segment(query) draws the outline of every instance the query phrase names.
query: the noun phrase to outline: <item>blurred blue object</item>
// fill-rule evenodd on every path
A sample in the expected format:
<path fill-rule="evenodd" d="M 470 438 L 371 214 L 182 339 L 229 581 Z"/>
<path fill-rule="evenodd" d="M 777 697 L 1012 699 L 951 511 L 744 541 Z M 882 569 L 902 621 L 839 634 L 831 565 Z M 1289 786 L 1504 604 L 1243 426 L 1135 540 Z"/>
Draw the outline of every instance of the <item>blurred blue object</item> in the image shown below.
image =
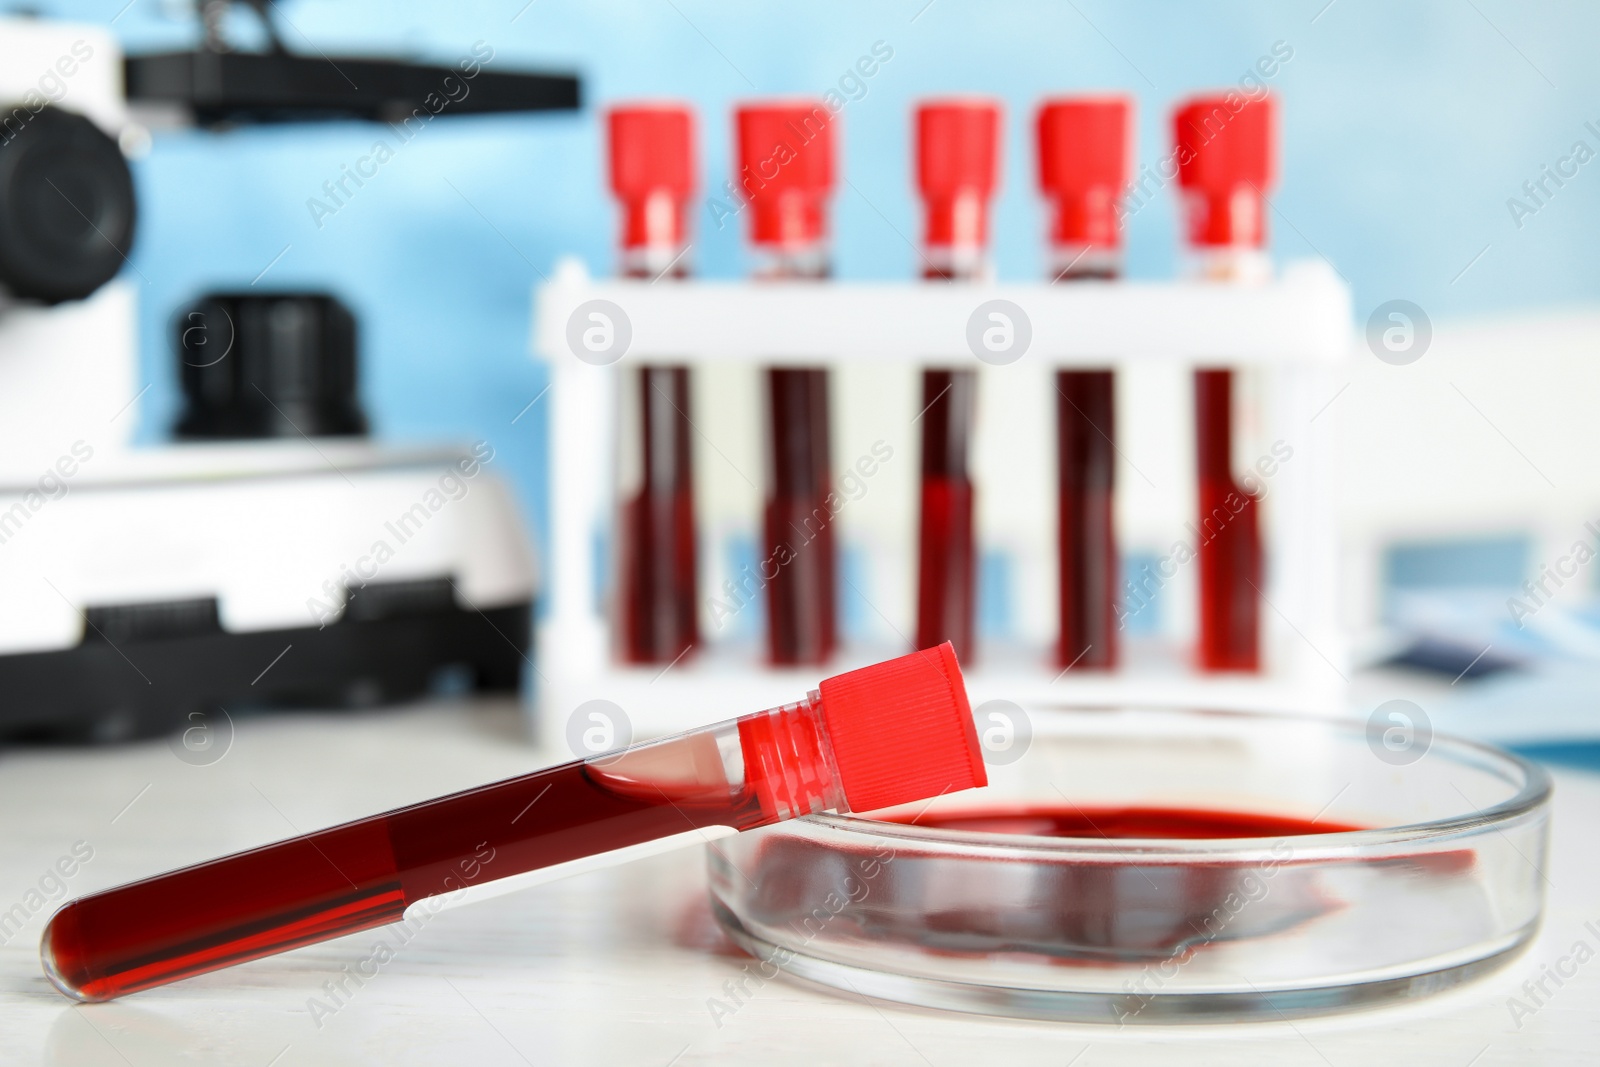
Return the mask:
<path fill-rule="evenodd" d="M 1016 607 L 1013 586 L 1015 568 L 1012 553 L 992 549 L 981 552 L 978 563 L 976 617 L 976 626 L 980 639 L 1003 642 L 1013 637 L 1017 629 L 1015 615 Z"/>
<path fill-rule="evenodd" d="M 1523 534 L 1486 538 L 1402 543 L 1391 546 L 1385 557 L 1385 585 L 1391 595 L 1406 590 L 1433 590 L 1455 588 L 1482 588 L 1489 591 L 1516 590 L 1527 573 L 1532 540 Z"/>
<path fill-rule="evenodd" d="M 1171 102 L 1196 88 L 1266 86 L 1284 97 L 1283 174 L 1269 226 L 1278 258 L 1326 256 L 1352 284 L 1358 321 L 1381 302 L 1404 296 L 1435 316 L 1571 303 L 1600 292 L 1600 266 L 1587 237 L 1600 227 L 1600 196 L 1564 191 L 1526 212 L 1511 210 L 1524 182 L 1585 135 L 1580 102 L 1600 95 L 1590 44 L 1600 33 L 1600 8 L 1570 0 L 1530 8 L 1504 0 L 1433 0 L 1403 5 L 1243 2 L 1225 5 L 1019 4 L 819 2 L 789 9 L 724 0 L 399 6 L 366 0 L 289 0 L 273 6 L 288 46 L 300 52 L 387 54 L 451 64 L 482 41 L 494 50 L 489 69 L 570 68 L 581 72 L 590 105 L 646 95 L 688 100 L 702 115 L 702 176 L 709 195 L 729 175 L 730 105 L 748 96 L 839 93 L 843 106 L 843 182 L 837 199 L 838 275 L 847 278 L 907 278 L 913 273 L 919 222 L 910 179 L 909 108 L 919 96 L 982 91 L 1006 104 L 1003 178 L 993 223 L 1000 276 L 1031 280 L 1042 273 L 1042 226 L 1029 149 L 1032 109 L 1042 95 L 1102 88 L 1138 96 L 1138 161 L 1151 164 L 1166 150 Z M 143 441 L 164 440 L 177 408 L 170 324 L 176 309 L 203 291 L 232 287 L 328 289 L 346 300 L 362 321 L 363 399 L 380 437 L 489 439 L 543 533 L 547 399 L 531 404 L 547 380 L 528 355 L 529 291 L 561 254 L 580 254 L 594 270 L 609 270 L 616 219 L 600 175 L 600 145 L 592 110 L 576 116 L 439 119 L 403 145 L 382 124 L 343 122 L 312 127 L 161 133 L 136 170 L 143 226 L 129 272 L 142 293 Z M 192 4 L 111 0 L 29 0 L 28 11 L 111 24 L 131 52 L 191 46 L 200 35 Z M 1126 222 L 1131 276 L 1171 276 L 1178 242 L 1171 183 L 1158 183 Z M 696 210 L 693 254 L 700 275 L 731 278 L 744 272 L 738 222 Z M 315 209 L 330 183 L 387 136 L 394 155 L 331 214 Z M 893 54 L 867 78 L 854 65 L 879 44 Z"/>
<path fill-rule="evenodd" d="M 1129 552 L 1124 555 L 1122 562 L 1122 576 L 1125 594 L 1120 617 L 1123 628 L 1129 636 L 1161 633 L 1164 606 L 1160 595 L 1164 582 L 1158 577 L 1152 578 L 1161 563 L 1162 557 L 1152 552 Z M 1138 596 L 1125 595 L 1130 582 Z"/>
<path fill-rule="evenodd" d="M 1528 536 L 1509 535 L 1485 538 L 1465 538 L 1392 544 L 1383 555 L 1382 620 L 1405 644 L 1389 664 L 1438 673 L 1455 680 L 1473 679 L 1518 665 L 1520 660 L 1506 651 L 1494 652 L 1495 639 L 1507 617 L 1505 605 L 1508 598 L 1517 595 L 1527 572 L 1533 544 Z"/>
<path fill-rule="evenodd" d="M 1511 749 L 1526 757 L 1543 763 L 1589 771 L 1600 772 L 1600 741 L 1563 744 L 1543 744 L 1511 745 Z"/>

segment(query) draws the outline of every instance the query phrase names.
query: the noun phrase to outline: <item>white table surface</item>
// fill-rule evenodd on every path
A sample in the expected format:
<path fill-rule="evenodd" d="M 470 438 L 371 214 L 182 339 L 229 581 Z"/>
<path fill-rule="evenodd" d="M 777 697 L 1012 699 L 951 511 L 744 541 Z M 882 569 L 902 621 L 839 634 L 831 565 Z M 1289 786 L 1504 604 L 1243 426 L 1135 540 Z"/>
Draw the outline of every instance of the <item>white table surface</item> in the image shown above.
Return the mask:
<path fill-rule="evenodd" d="M 1581 939 L 1600 949 L 1583 925 L 1600 917 L 1600 776 L 1557 771 L 1550 902 L 1542 933 L 1528 951 L 1496 974 L 1460 989 L 1409 1005 L 1322 1019 L 1223 1027 L 1113 1027 L 1031 1023 L 910 1009 L 823 992 L 786 980 L 768 982 L 719 1026 L 706 1007 L 745 961 L 721 946 L 704 904 L 703 858 L 698 847 L 441 913 L 333 1015 L 314 1020 L 307 1000 L 369 953 L 375 930 L 103 1004 L 77 1006 L 54 991 L 40 971 L 36 941 L 51 907 L 43 908 L 0 949 L 0 1063 L 138 1067 L 173 1064 L 271 1065 L 604 1063 L 678 1065 L 719 1062 L 778 1064 L 1105 1064 L 1136 1063 L 1366 1065 L 1399 1061 L 1413 1067 L 1600 1061 L 1600 957 L 1585 963 L 1536 1014 L 1515 1025 L 1506 1000 Z M 161 741 L 97 749 L 12 749 L 0 756 L 0 912 L 23 900 L 54 862 L 82 840 L 94 855 L 68 882 L 73 895 L 549 763 L 523 741 L 516 710 L 508 704 L 440 704 L 396 711 L 242 720 L 227 756 L 209 766 L 186 765 Z"/>

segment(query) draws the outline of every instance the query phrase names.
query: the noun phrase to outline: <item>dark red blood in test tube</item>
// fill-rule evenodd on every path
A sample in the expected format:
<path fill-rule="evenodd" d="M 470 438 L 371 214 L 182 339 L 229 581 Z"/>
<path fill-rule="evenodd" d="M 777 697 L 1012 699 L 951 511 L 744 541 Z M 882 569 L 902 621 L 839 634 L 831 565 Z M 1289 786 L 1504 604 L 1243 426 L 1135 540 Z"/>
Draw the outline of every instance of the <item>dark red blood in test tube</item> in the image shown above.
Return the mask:
<path fill-rule="evenodd" d="M 616 789 L 589 764 L 574 763 L 304 836 L 73 902 L 52 920 L 43 948 L 47 966 L 84 999 L 101 1000 L 333 937 L 401 921 L 408 905 L 508 873 L 536 869 L 702 826 L 759 824 L 764 819 L 749 790 L 737 795 L 674 797 Z"/>
<path fill-rule="evenodd" d="M 1108 668 L 1117 662 L 1118 634 L 1115 614 L 1118 555 L 1114 534 L 1115 464 L 1114 374 L 1110 371 L 1060 371 L 1056 377 L 1058 441 L 1058 468 L 1060 629 L 1057 656 L 1062 666 Z"/>
<path fill-rule="evenodd" d="M 932 368 L 924 370 L 920 420 L 922 436 L 917 628 L 916 647 L 926 649 L 949 639 L 966 662 L 973 660 L 976 601 L 976 541 L 974 529 L 974 490 L 969 471 L 970 442 L 976 401 L 976 377 L 970 368 Z M 929 280 L 971 281 L 982 277 L 987 246 L 989 201 L 996 181 L 1001 109 L 991 101 L 966 99 L 928 102 L 918 106 L 916 117 L 918 185 L 925 205 L 924 277 Z"/>
<path fill-rule="evenodd" d="M 836 545 L 828 499 L 831 494 L 830 410 L 828 372 L 822 367 L 799 366 L 767 369 L 765 385 L 769 448 L 761 577 L 766 581 L 769 659 L 780 666 L 826 662 L 836 649 Z M 834 115 L 823 103 L 745 104 L 736 115 L 740 171 L 734 180 L 748 200 L 751 240 L 767 261 L 762 277 L 821 280 L 826 277 L 826 202 L 834 183 Z"/>
<path fill-rule="evenodd" d="M 976 551 L 974 532 L 974 493 L 967 466 L 976 381 L 971 370 L 927 370 L 923 372 L 922 422 L 923 426 L 920 513 L 917 646 L 922 649 L 949 639 L 958 649 L 971 649 L 974 642 Z"/>
<path fill-rule="evenodd" d="M 1260 607 L 1263 566 L 1257 499 L 1236 484 L 1232 474 L 1234 372 L 1226 369 L 1202 369 L 1195 372 L 1199 585 L 1200 603 L 1197 660 L 1201 669 L 1216 671 L 1255 671 L 1260 669 Z M 1226 277 L 1228 257 L 1258 255 L 1265 242 L 1264 197 L 1274 178 L 1276 101 L 1271 95 L 1242 100 L 1231 94 L 1197 97 L 1185 102 L 1174 114 L 1174 134 L 1191 248 L 1209 259 L 1213 272 Z"/>
<path fill-rule="evenodd" d="M 696 590 L 697 576 L 692 477 L 690 375 L 688 366 L 631 366 L 623 372 L 634 376 L 630 406 L 619 415 L 633 421 L 638 433 L 623 435 L 623 441 L 637 441 L 638 455 L 627 459 L 641 474 L 620 503 L 617 541 L 619 656 L 629 663 L 669 663 L 697 642 Z M 686 276 L 684 204 L 694 185 L 692 114 L 684 106 L 644 104 L 614 108 L 609 114 L 611 186 L 623 209 L 622 246 L 623 274 L 639 279 Z"/>
<path fill-rule="evenodd" d="M 1197 438 L 1198 562 L 1200 607 L 1197 663 L 1202 669 L 1216 671 L 1254 671 L 1259 669 L 1260 591 L 1263 575 L 1257 499 L 1234 481 L 1231 470 L 1233 371 L 1203 368 L 1194 373 Z"/>
<path fill-rule="evenodd" d="M 1115 381 L 1112 369 L 1059 370 L 1055 377 L 1057 419 L 1059 628 L 1056 658 L 1063 667 L 1104 669 L 1116 666 L 1119 648 L 1116 610 L 1119 561 L 1115 535 Z M 1051 99 L 1042 106 L 1037 117 L 1039 185 L 1053 208 L 1051 274 L 1054 281 L 1108 280 L 1120 276 L 1122 239 L 1116 205 L 1127 180 L 1132 102 L 1116 95 Z"/>
<path fill-rule="evenodd" d="M 51 918 L 40 942 L 45 971 L 60 991 L 82 1000 L 104 1000 L 331 938 L 402 921 L 409 906 L 472 887 L 708 827 L 746 829 L 825 810 L 865 809 L 899 805 L 986 783 L 971 711 L 953 650 L 945 646 L 825 679 L 802 701 L 612 753 L 492 783 L 103 891 L 67 903 Z M 416 912 L 387 936 L 404 945 L 427 917 Z"/>
<path fill-rule="evenodd" d="M 774 573 L 768 585 L 769 646 L 772 661 L 780 665 L 824 662 L 836 648 L 835 536 L 827 501 L 831 491 L 827 370 L 815 368 L 773 368 L 766 371 L 771 457 L 771 486 L 764 515 L 764 535 Z"/>
<path fill-rule="evenodd" d="M 690 445 L 690 371 L 686 366 L 638 367 L 638 412 L 628 413 L 639 420 L 642 453 L 642 484 L 621 504 L 619 550 L 624 659 L 639 663 L 671 662 L 696 643 L 696 551 Z"/>

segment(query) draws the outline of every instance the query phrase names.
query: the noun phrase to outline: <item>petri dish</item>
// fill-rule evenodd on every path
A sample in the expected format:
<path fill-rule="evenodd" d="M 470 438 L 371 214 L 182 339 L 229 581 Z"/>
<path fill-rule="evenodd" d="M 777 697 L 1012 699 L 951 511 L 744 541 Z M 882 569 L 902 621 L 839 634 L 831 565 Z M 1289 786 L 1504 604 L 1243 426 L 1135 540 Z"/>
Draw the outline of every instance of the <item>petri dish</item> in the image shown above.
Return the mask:
<path fill-rule="evenodd" d="M 1543 770 L 1515 756 L 1471 741 L 1436 735 L 1394 748 L 1362 722 L 1281 715 L 1160 709 L 1030 710 L 1033 736 L 1019 759 L 993 767 L 986 788 L 870 815 L 818 815 L 738 835 L 708 852 L 711 911 L 766 977 L 789 976 L 858 994 L 927 1007 L 1009 1016 L 1119 1024 L 1225 1022 L 1310 1015 L 1408 1000 L 1448 988 L 1504 964 L 1534 936 L 1541 918 L 1551 785 Z"/>

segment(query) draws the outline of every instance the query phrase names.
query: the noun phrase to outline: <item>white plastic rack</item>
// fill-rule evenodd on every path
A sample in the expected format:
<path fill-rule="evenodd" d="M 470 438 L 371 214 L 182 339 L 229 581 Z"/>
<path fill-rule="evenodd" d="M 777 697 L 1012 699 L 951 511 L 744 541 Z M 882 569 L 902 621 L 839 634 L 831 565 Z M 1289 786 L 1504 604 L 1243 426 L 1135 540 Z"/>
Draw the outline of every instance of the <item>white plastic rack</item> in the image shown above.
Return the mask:
<path fill-rule="evenodd" d="M 1154 366 L 1175 385 L 1200 365 L 1260 369 L 1258 440 L 1292 442 L 1295 459 L 1276 476 L 1261 518 L 1268 576 L 1262 613 L 1264 670 L 1248 675 L 1199 673 L 1182 645 L 1131 651 L 1116 672 L 1061 672 L 1042 634 L 1006 649 L 988 646 L 968 676 L 972 700 L 1007 699 L 1026 706 L 1055 704 L 1275 708 L 1325 712 L 1338 707 L 1346 668 L 1336 609 L 1332 458 L 1316 416 L 1338 389 L 1336 366 L 1349 353 L 1351 309 L 1347 288 L 1324 263 L 1292 263 L 1274 280 L 1251 286 L 1202 282 L 1076 282 L 1066 285 L 645 281 L 592 278 L 578 261 L 567 261 L 535 293 L 533 351 L 551 371 L 551 540 L 547 601 L 537 641 L 536 715 L 545 738 L 559 740 L 573 711 L 588 700 L 609 700 L 627 712 L 636 738 L 676 730 L 798 698 L 820 677 L 905 650 L 892 647 L 846 647 L 828 669 L 778 670 L 763 663 L 764 642 L 699 648 L 669 669 L 623 665 L 615 658 L 600 570 L 615 518 L 620 371 L 640 363 L 845 366 L 866 361 L 976 367 L 980 392 L 1011 367 L 975 358 L 968 329 L 989 301 L 1006 301 L 1022 310 L 1030 340 L 1014 365 L 1113 366 L 1120 371 Z M 1056 444 L 1052 433 L 1030 454 L 1053 471 Z M 1042 585 L 1054 582 L 1054 559 L 1034 560 L 1049 572 L 1027 578 Z M 915 534 L 902 555 L 915 567 Z M 702 599 L 717 595 L 702 574 Z"/>

